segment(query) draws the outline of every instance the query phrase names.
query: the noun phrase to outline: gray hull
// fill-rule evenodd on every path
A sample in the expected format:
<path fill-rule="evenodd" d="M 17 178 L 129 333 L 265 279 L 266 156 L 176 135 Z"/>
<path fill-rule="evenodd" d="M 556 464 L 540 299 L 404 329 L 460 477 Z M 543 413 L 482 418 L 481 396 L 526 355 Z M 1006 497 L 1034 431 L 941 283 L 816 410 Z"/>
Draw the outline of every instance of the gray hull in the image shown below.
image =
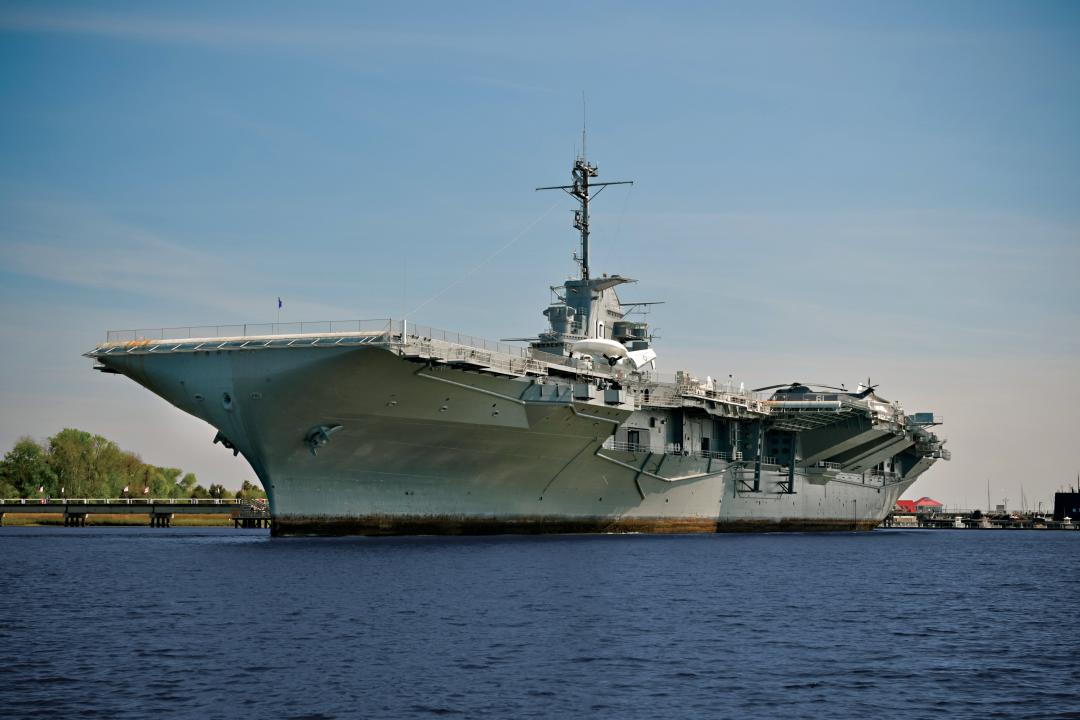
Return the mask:
<path fill-rule="evenodd" d="M 870 529 L 882 521 L 902 491 L 948 451 L 928 428 L 940 422 L 932 413 L 905 414 L 900 404 L 880 398 L 869 383 L 854 390 L 790 383 L 751 390 L 678 371 L 672 381 L 657 374 L 653 336 L 642 316 L 654 302 L 622 303 L 616 288 L 637 281 L 619 274 L 594 274 L 589 267 L 590 200 L 604 188 L 630 181 L 597 182 L 598 168 L 582 155 L 573 162 L 570 183 L 537 189 L 565 191 L 578 203 L 573 222 L 580 235 L 579 275 L 551 288 L 551 302 L 542 312 L 549 326 L 521 348 L 418 326 L 404 319 L 303 323 L 283 333 L 280 325 L 116 331 L 89 354 L 103 371 L 125 375 L 219 430 L 214 441 L 246 457 L 268 492 L 276 535 L 321 534 L 623 532 L 687 532 Z"/>
<path fill-rule="evenodd" d="M 619 274 L 593 273 L 589 266 L 590 204 L 594 192 L 630 181 L 597 182 L 598 168 L 581 156 L 571 165 L 570 184 L 537 189 L 565 191 L 579 204 L 572 222 L 580 234 L 579 275 L 551 288 L 551 302 L 542 312 L 549 326 L 519 348 L 394 320 L 300 323 L 282 333 L 281 325 L 112 331 L 90 354 L 104 371 L 121 373 L 219 430 L 215 441 L 245 456 L 269 494 L 274 534 L 568 532 L 687 532 L 868 529 L 878 526 L 902 491 L 947 451 L 928 428 L 940 422 L 931 412 L 908 416 L 866 384 L 853 391 L 794 382 L 749 391 L 677 370 L 674 380 L 659 377 L 650 329 L 642 319 L 652 302 L 622 302 L 616 289 L 636 281 Z"/>
<path fill-rule="evenodd" d="M 586 532 L 686 532 L 868 529 L 878 525 L 914 477 L 892 483 L 819 477 L 797 470 L 789 488 L 786 474 L 713 457 L 604 447 L 635 410 L 627 404 L 575 399 L 572 384 L 526 376 L 502 376 L 413 360 L 381 347 L 345 347 L 98 355 L 105 368 L 125 374 L 183 410 L 217 427 L 221 441 L 244 455 L 268 491 L 276 535 L 337 534 L 448 534 Z M 309 441 L 315 428 L 331 429 L 322 445 Z M 756 478 L 757 491 L 746 491 Z"/>

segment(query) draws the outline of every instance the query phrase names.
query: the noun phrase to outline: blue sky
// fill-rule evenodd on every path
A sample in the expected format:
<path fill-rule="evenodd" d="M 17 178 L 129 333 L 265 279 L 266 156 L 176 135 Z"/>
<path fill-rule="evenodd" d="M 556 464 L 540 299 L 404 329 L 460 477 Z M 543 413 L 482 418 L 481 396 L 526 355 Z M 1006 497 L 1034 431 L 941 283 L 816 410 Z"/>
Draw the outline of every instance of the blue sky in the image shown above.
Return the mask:
<path fill-rule="evenodd" d="M 955 460 L 937 466 L 911 490 L 960 505 L 1018 495 L 1045 500 L 1080 469 L 1074 437 L 1080 429 L 1080 132 L 1080 7 L 1073 3 L 675 3 L 661 11 L 652 3 L 541 4 L 192 3 L 4 3 L 0 7 L 0 326 L 7 338 L 0 386 L 0 446 L 23 434 L 44 438 L 69 424 L 100 432 L 151 461 L 195 470 L 204 480 L 235 486 L 252 473 L 209 441 L 212 431 L 129 383 L 93 373 L 81 355 L 113 328 L 273 320 L 277 295 L 285 299 L 283 319 L 382 317 L 420 306 L 415 321 L 493 338 L 532 334 L 542 328 L 549 286 L 571 274 L 575 242 L 567 200 L 532 188 L 564 181 L 580 139 L 582 92 L 586 93 L 590 154 L 605 179 L 634 179 L 633 189 L 612 188 L 596 202 L 593 269 L 637 277 L 624 298 L 668 301 L 653 313 L 662 367 L 743 378 L 751 386 L 794 380 L 853 384 L 868 375 L 910 409 L 941 412 Z"/>

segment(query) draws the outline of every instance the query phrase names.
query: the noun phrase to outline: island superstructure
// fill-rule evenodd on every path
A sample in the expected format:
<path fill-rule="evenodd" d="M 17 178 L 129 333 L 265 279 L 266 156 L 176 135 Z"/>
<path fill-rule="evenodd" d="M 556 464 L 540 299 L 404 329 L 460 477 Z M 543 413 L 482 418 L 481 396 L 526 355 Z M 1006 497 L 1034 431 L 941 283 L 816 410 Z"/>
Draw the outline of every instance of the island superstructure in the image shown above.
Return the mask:
<path fill-rule="evenodd" d="M 658 373 L 652 336 L 635 303 L 623 303 L 617 289 L 634 280 L 618 275 L 593 275 L 589 266 L 590 200 L 609 183 L 594 183 L 598 170 L 582 156 L 574 162 L 571 184 L 548 189 L 564 190 L 579 203 L 574 222 L 581 240 L 578 275 L 552 288 L 553 301 L 543 312 L 549 325 L 524 347 L 462 336 L 396 319 L 109 332 L 107 341 L 87 353 L 99 370 L 126 376 L 216 429 L 213 441 L 245 457 L 267 491 L 276 535 L 616 532 L 686 532 L 873 529 L 883 520 L 901 493 L 948 451 L 931 429 L 941 421 L 932 413 L 908 414 L 867 385 L 853 390 L 795 383 L 749 391 L 680 370 L 671 378 Z"/>

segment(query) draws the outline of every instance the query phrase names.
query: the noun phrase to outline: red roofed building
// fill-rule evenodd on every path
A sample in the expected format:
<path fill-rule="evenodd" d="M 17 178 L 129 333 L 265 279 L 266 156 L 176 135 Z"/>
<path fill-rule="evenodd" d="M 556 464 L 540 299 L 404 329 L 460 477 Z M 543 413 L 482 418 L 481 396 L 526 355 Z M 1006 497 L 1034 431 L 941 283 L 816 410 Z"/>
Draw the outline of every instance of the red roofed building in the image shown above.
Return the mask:
<path fill-rule="evenodd" d="M 917 512 L 916 501 L 910 500 L 897 500 L 895 505 L 894 512 L 911 513 L 913 514 Z"/>
<path fill-rule="evenodd" d="M 923 497 L 915 501 L 916 510 L 920 513 L 933 513 L 941 511 L 943 508 L 943 504 L 928 497 Z"/>

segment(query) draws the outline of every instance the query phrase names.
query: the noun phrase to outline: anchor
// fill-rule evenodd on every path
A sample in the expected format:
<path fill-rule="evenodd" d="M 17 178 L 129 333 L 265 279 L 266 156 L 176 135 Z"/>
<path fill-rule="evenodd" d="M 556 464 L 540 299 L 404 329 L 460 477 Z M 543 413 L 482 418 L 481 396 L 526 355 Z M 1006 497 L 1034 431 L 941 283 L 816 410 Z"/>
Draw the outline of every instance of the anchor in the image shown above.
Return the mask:
<path fill-rule="evenodd" d="M 213 443 L 216 444 L 220 442 L 226 449 L 232 450 L 234 457 L 238 455 L 239 451 L 230 440 L 219 431 L 213 438 Z"/>
<path fill-rule="evenodd" d="M 316 457 L 318 448 L 327 444 L 332 434 L 342 429 L 342 425 L 321 425 L 313 428 L 305 435 L 305 441 L 309 446 L 312 455 Z"/>

